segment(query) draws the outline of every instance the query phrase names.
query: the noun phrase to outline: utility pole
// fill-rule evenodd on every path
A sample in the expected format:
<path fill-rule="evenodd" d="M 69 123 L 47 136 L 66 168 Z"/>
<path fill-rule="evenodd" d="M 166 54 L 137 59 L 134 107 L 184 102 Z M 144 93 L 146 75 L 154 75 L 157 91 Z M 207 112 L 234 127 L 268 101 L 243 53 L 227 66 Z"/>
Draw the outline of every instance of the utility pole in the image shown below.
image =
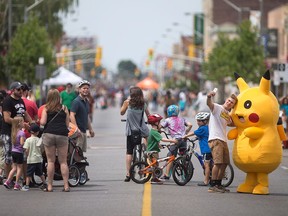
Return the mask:
<path fill-rule="evenodd" d="M 12 0 L 8 0 L 8 52 L 10 52 L 11 45 L 12 33 Z M 8 86 L 10 82 L 10 69 L 8 64 L 7 63 L 5 71 L 8 81 Z"/>
<path fill-rule="evenodd" d="M 10 41 L 12 37 L 12 0 L 8 0 L 8 37 L 9 47 L 10 45 Z"/>
<path fill-rule="evenodd" d="M 260 27 L 259 32 L 260 30 L 260 36 L 262 36 L 263 32 L 263 1 L 265 0 L 259 0 L 260 6 Z"/>

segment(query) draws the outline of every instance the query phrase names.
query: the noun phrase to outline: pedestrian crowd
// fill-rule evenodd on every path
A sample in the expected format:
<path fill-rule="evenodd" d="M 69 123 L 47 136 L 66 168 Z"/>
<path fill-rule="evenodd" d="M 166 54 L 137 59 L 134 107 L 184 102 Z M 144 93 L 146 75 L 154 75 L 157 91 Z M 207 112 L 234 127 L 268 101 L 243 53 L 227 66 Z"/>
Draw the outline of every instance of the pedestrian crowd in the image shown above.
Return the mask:
<path fill-rule="evenodd" d="M 0 184 L 2 184 L 8 189 L 27 191 L 33 186 L 32 178 L 34 175 L 39 176 L 42 181 L 41 189 L 46 192 L 52 192 L 56 159 L 59 163 L 63 182 L 63 192 L 69 192 L 70 190 L 68 181 L 69 171 L 67 163 L 68 147 L 69 143 L 68 139 L 69 125 L 72 124 L 79 129 L 76 145 L 80 147 L 84 153 L 87 149 L 87 134 L 92 137 L 95 135 L 91 124 L 92 120 L 90 109 L 93 109 L 93 102 L 90 92 L 90 82 L 83 80 L 77 86 L 77 91 L 73 89 L 72 83 L 67 83 L 65 90 L 60 92 L 55 88 L 50 88 L 45 98 L 46 98 L 45 104 L 38 108 L 36 101 L 33 99 L 32 90 L 27 84 L 16 81 L 11 83 L 8 91 L 0 90 Z M 47 158 L 47 180 L 43 173 L 43 157 Z"/>

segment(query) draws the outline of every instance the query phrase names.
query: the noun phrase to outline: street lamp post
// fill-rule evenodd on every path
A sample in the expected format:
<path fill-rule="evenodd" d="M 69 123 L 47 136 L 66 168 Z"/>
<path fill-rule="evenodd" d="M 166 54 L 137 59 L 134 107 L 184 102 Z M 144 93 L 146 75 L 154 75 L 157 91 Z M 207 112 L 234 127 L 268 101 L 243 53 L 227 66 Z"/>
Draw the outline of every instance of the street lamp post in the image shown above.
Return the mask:
<path fill-rule="evenodd" d="M 31 5 L 29 7 L 25 7 L 24 14 L 24 23 L 26 23 L 28 18 L 28 14 L 30 10 L 31 10 L 45 0 L 35 0 L 35 2 Z"/>
<path fill-rule="evenodd" d="M 223 1 L 234 9 L 238 12 L 238 24 L 241 24 L 242 20 L 242 12 L 246 11 L 250 11 L 250 8 L 248 7 L 239 7 L 233 3 L 228 0 L 223 0 Z"/>

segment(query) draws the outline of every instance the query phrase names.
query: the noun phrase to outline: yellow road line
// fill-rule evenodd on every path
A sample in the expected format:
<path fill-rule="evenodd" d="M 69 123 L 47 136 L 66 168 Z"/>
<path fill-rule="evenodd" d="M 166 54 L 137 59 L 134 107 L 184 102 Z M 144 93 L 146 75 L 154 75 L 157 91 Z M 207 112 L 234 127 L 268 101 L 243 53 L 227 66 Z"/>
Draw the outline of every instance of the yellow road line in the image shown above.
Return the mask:
<path fill-rule="evenodd" d="M 150 181 L 146 183 L 145 182 L 144 187 L 142 206 L 142 216 L 149 216 L 153 215 L 151 213 L 151 185 Z"/>

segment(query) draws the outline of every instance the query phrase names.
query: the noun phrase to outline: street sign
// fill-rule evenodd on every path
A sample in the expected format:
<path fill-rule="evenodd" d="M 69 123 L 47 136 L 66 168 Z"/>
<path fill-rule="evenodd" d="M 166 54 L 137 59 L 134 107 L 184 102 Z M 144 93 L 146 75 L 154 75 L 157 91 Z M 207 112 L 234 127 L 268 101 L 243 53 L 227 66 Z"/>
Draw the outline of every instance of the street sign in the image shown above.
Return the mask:
<path fill-rule="evenodd" d="M 279 64 L 278 65 L 277 70 L 280 71 L 284 72 L 288 72 L 288 64 L 281 63 Z"/>
<path fill-rule="evenodd" d="M 36 65 L 36 72 L 35 76 L 36 75 L 35 77 L 40 80 L 42 80 L 46 78 L 46 67 L 43 65 Z"/>

